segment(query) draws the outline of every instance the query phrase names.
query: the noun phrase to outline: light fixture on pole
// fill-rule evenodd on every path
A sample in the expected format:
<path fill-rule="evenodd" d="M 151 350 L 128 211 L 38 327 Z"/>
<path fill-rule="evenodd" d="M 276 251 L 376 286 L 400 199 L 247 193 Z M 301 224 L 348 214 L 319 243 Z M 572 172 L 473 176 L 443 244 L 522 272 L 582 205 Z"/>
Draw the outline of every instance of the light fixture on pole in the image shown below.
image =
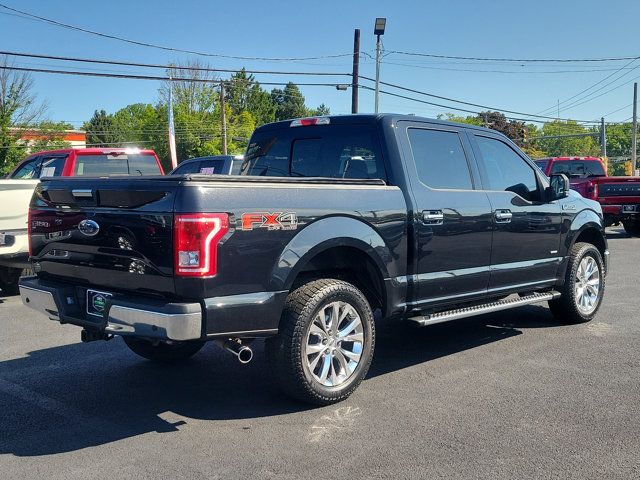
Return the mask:
<path fill-rule="evenodd" d="M 381 44 L 380 37 L 384 34 L 386 26 L 386 18 L 377 17 L 375 22 L 374 33 L 377 37 L 376 44 L 376 66 L 375 89 L 375 113 L 378 113 L 379 107 L 379 89 L 380 73 L 381 51 Z"/>

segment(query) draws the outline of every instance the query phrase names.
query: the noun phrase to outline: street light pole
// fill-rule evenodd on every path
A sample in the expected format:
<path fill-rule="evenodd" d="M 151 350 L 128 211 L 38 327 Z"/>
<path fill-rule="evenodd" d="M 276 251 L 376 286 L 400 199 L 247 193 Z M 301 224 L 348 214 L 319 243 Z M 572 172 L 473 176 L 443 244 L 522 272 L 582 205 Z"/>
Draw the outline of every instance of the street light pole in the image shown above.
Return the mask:
<path fill-rule="evenodd" d="M 380 35 L 377 35 L 376 50 L 376 64 L 375 87 L 375 113 L 379 113 L 379 92 L 380 70 L 381 52 L 381 48 Z"/>
<path fill-rule="evenodd" d="M 374 29 L 374 33 L 377 37 L 376 44 L 376 65 L 375 88 L 375 113 L 379 113 L 379 90 L 380 74 L 381 52 L 381 40 L 380 38 L 384 33 L 386 25 L 386 18 L 382 18 L 378 17 L 380 18 L 376 18 Z"/>

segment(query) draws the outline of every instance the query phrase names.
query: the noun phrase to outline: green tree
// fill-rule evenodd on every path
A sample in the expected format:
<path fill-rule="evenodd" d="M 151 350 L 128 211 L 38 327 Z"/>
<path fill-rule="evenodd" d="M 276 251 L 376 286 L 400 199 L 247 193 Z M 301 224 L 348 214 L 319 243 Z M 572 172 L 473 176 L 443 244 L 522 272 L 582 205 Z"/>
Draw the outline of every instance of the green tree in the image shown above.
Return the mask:
<path fill-rule="evenodd" d="M 274 121 L 275 117 L 276 106 L 273 102 L 268 92 L 264 91 L 256 80 L 253 75 L 248 75 L 244 68 L 240 71 L 233 75 L 227 84 L 227 95 L 226 99 L 231 108 L 233 115 L 238 115 L 244 112 L 249 112 L 253 117 L 257 126 Z"/>
<path fill-rule="evenodd" d="M 592 136 L 578 137 L 564 137 L 538 140 L 530 143 L 535 146 L 540 150 L 544 151 L 547 156 L 598 156 L 600 152 L 600 147 L 596 139 L 597 135 Z M 572 120 L 566 121 L 556 121 L 544 123 L 540 133 L 543 136 L 556 136 L 572 134 L 598 133 Z"/>
<path fill-rule="evenodd" d="M 311 109 L 308 114 L 311 116 L 323 116 L 330 115 L 330 110 L 328 106 L 327 106 L 323 103 L 322 103 L 315 109 Z"/>
<path fill-rule="evenodd" d="M 631 158 L 631 147 L 632 127 L 632 123 L 628 122 L 628 123 L 608 125 L 606 129 L 607 145 L 607 155 L 610 157 L 626 157 Z"/>
<path fill-rule="evenodd" d="M 271 92 L 271 98 L 276 107 L 275 116 L 275 121 L 283 120 L 307 116 L 308 110 L 305 104 L 305 99 L 298 87 L 298 86 L 291 82 L 288 82 L 284 89 L 273 89 Z"/>
<path fill-rule="evenodd" d="M 219 81 L 213 73 L 202 69 L 209 68 L 209 64 L 203 64 L 198 61 L 192 61 L 186 64 L 176 64 L 167 70 L 167 75 L 174 79 L 163 83 L 160 88 L 160 101 L 166 105 L 168 104 L 170 87 L 172 88 L 174 105 L 181 105 L 188 114 L 194 114 L 214 111 L 219 100 Z"/>
<path fill-rule="evenodd" d="M 101 147 L 115 146 L 118 141 L 117 133 L 115 127 L 113 116 L 108 114 L 105 110 L 95 110 L 93 116 L 89 121 L 84 123 L 83 128 L 86 132 L 87 144 L 92 146 Z"/>
<path fill-rule="evenodd" d="M 36 125 L 46 110 L 46 104 L 39 102 L 33 90 L 33 79 L 28 73 L 18 72 L 0 68 L 0 172 L 5 173 L 11 170 L 16 163 L 22 159 L 27 152 L 26 146 L 20 143 L 20 139 L 23 133 Z M 11 67 L 10 63 L 5 56 L 0 58 L 0 67 Z"/>

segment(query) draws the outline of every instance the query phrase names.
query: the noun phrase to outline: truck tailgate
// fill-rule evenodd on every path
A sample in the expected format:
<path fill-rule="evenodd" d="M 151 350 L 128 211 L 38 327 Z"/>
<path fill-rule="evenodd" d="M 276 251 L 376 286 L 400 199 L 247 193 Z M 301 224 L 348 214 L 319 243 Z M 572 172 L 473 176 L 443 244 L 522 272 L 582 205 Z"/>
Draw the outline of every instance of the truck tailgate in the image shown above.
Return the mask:
<path fill-rule="evenodd" d="M 125 180 L 88 178 L 44 181 L 37 187 L 31 206 L 30 230 L 34 268 L 42 278 L 52 277 L 79 285 L 89 285 L 111 291 L 126 290 L 130 292 L 135 291 L 141 294 L 170 295 L 174 293 L 173 268 L 173 240 L 172 236 L 173 206 L 178 182 L 164 181 L 153 177 L 136 179 L 129 177 Z"/>

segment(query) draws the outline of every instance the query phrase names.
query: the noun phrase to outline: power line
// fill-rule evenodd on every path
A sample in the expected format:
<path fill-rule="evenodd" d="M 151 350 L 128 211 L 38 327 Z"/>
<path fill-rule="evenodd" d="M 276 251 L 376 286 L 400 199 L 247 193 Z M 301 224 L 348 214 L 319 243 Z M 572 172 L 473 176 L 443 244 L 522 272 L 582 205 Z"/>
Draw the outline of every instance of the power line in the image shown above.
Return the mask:
<path fill-rule="evenodd" d="M 547 113 L 555 108 L 560 105 L 564 105 L 563 109 L 564 108 L 571 108 L 575 102 L 567 106 L 566 103 L 578 97 L 614 76 L 621 71 L 636 61 L 636 59 L 634 59 L 624 65 L 616 71 L 608 75 L 599 81 L 569 98 L 564 100 L 558 104 L 550 107 L 538 113 Z M 637 66 L 632 69 L 626 72 L 611 82 L 597 90 L 592 92 L 584 97 L 582 98 L 584 99 L 597 92 L 626 75 L 637 68 L 639 67 Z"/>
<path fill-rule="evenodd" d="M 423 95 L 438 99 L 480 108 L 485 109 L 526 116 L 549 120 L 575 121 L 579 123 L 596 123 L 595 121 L 564 119 L 559 119 L 555 117 L 546 116 L 515 111 L 468 102 L 434 94 L 406 87 L 399 85 L 381 81 L 380 84 L 417 94 Z M 359 77 L 373 82 L 374 79 L 367 77 Z"/>
<path fill-rule="evenodd" d="M 90 58 L 70 57 L 39 54 L 9 51 L 0 51 L 0 55 L 35 58 L 64 61 L 98 64 L 102 64 L 164 69 L 165 70 L 183 70 L 213 72 L 228 73 L 240 73 L 242 70 L 212 68 L 206 67 L 188 66 L 172 65 L 154 64 Z M 290 75 L 334 76 L 349 76 L 352 74 L 346 73 L 324 72 L 308 72 L 286 71 L 252 70 L 243 69 L 246 73 L 253 74 Z"/>
<path fill-rule="evenodd" d="M 626 105 L 617 109 L 607 113 L 602 116 L 605 117 L 618 112 L 632 106 L 634 104 L 632 103 L 627 105 Z"/>
<path fill-rule="evenodd" d="M 382 61 L 381 63 L 388 65 L 400 66 L 412 68 L 416 68 L 432 70 L 453 71 L 461 72 L 482 73 L 515 74 L 525 74 L 529 75 L 534 74 L 563 74 L 584 73 L 607 72 L 612 71 L 619 72 L 620 68 L 614 68 L 571 70 L 535 71 L 537 70 L 493 70 L 464 68 L 452 68 L 423 65 L 400 63 L 396 62 Z"/>
<path fill-rule="evenodd" d="M 455 56 L 432 54 L 426 53 L 389 50 L 388 54 L 395 54 L 411 56 L 459 60 L 484 61 L 514 62 L 551 63 L 566 63 L 589 62 L 621 61 L 625 60 L 638 59 L 640 56 L 617 57 L 595 58 L 571 59 L 552 59 L 546 58 L 542 59 L 538 58 L 534 59 L 528 58 L 501 58 L 479 57 Z"/>
<path fill-rule="evenodd" d="M 184 53 L 208 57 L 223 58 L 241 60 L 272 61 L 287 61 L 310 60 L 345 57 L 353 56 L 351 52 L 347 53 L 305 57 L 264 57 L 236 56 L 203 52 L 172 47 L 139 41 L 118 36 L 104 33 L 65 23 L 52 19 L 40 16 L 11 7 L 4 4 L 0 3 L 0 7 L 33 20 L 44 22 L 52 25 L 93 35 L 140 46 L 175 52 Z"/>
<path fill-rule="evenodd" d="M 640 77 L 635 77 L 630 80 L 616 86 L 598 95 L 588 98 L 588 96 L 578 100 L 563 108 L 573 108 L 584 104 L 590 102 L 624 86 L 627 85 L 635 80 Z M 594 91 L 589 95 L 591 95 L 614 83 L 630 72 L 626 72 L 625 74 L 621 76 L 609 83 Z M 639 64 L 636 68 L 640 68 Z"/>
<path fill-rule="evenodd" d="M 21 71 L 26 72 L 55 74 L 99 77 L 144 80 L 173 81 L 180 81 L 200 83 L 208 83 L 219 84 L 224 82 L 228 84 L 229 80 L 200 79 L 191 78 L 160 76 L 123 74 L 80 71 L 49 69 L 41 69 L 22 67 L 6 66 L 0 65 L 0 70 Z M 299 82 L 295 85 L 306 86 L 328 86 L 335 87 L 337 83 L 315 83 Z M 254 81 L 248 83 L 253 83 L 262 85 L 277 86 L 285 85 L 289 82 L 260 82 Z"/>

